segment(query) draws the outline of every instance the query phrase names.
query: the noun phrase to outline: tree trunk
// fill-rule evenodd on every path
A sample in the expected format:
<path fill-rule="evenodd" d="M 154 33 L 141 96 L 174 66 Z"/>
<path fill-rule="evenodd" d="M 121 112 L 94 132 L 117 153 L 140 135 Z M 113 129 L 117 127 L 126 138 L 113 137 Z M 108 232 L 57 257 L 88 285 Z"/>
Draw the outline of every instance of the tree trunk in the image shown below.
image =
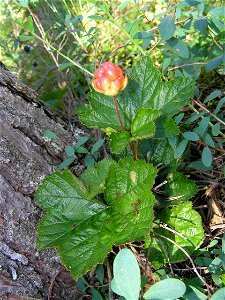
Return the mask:
<path fill-rule="evenodd" d="M 13 75 L 0 64 L 0 299 L 31 299 L 28 297 L 39 299 L 47 299 L 51 293 L 51 299 L 78 299 L 75 283 L 60 263 L 59 258 L 54 250 L 46 250 L 38 251 L 36 245 L 37 225 L 43 213 L 34 200 L 34 191 L 45 176 L 51 173 L 63 158 L 65 142 L 72 143 L 72 134 L 66 130 L 66 125 L 60 118 L 56 116 L 38 100 L 36 95 L 32 90 L 25 86 Z M 55 132 L 59 138 L 53 142 L 43 137 L 43 132 L 46 128 Z M 73 141 L 84 134 L 82 130 L 77 129 Z"/>

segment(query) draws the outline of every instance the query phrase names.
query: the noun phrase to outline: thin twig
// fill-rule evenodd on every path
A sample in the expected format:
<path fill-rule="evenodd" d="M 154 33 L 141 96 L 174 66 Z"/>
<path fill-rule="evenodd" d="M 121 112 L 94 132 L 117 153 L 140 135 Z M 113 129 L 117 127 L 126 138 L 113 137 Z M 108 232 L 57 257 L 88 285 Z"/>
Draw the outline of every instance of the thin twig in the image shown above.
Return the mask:
<path fill-rule="evenodd" d="M 60 268 L 55 274 L 52 279 L 51 282 L 51 283 L 48 290 L 48 300 L 51 300 L 51 294 L 54 283 L 56 278 L 62 270 L 64 268 Z"/>
<path fill-rule="evenodd" d="M 171 71 L 185 67 L 189 66 L 198 65 L 205 65 L 208 63 L 206 62 L 197 62 L 193 63 L 185 64 L 173 67 L 167 69 L 167 71 Z"/>
<path fill-rule="evenodd" d="M 195 100 L 194 101 L 195 105 L 196 104 L 210 115 L 218 122 L 223 126 L 225 127 L 225 122 L 224 122 L 215 115 L 205 107 L 202 103 Z"/>
<path fill-rule="evenodd" d="M 162 235 L 155 232 L 153 232 L 153 234 L 158 236 L 164 239 L 165 239 L 170 242 L 182 251 L 189 259 L 192 265 L 194 271 L 199 278 L 206 286 L 208 290 L 208 293 L 210 288 L 211 290 L 211 287 L 210 287 L 199 273 L 197 270 L 195 265 L 191 257 L 186 250 L 171 239 L 167 237 Z"/>
<path fill-rule="evenodd" d="M 151 52 L 153 50 L 161 43 L 162 39 L 161 37 L 156 44 L 151 48 L 150 48 L 149 52 Z"/>
<path fill-rule="evenodd" d="M 225 153 L 225 150 L 219 148 L 215 148 L 211 146 L 200 140 L 196 142 L 199 143 L 197 144 L 203 145 L 217 151 L 223 153 Z"/>
<path fill-rule="evenodd" d="M 111 269 L 110 264 L 107 258 L 107 268 L 108 282 L 111 283 L 112 279 Z M 110 285 L 109 283 L 109 300 L 114 300 L 114 295 Z"/>

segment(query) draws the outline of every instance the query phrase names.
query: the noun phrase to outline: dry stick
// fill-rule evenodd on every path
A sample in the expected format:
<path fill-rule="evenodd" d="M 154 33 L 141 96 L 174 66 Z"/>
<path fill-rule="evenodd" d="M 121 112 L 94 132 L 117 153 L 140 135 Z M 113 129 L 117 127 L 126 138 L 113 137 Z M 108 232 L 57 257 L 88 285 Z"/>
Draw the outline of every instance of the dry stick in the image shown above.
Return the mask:
<path fill-rule="evenodd" d="M 199 114 L 199 112 L 192 104 L 188 103 L 188 105 L 195 113 Z M 225 138 L 225 134 L 222 133 L 224 132 L 219 131 L 219 134 L 224 138 Z M 213 125 L 210 121 L 209 124 L 212 128 L 213 126 Z M 202 119 L 205 117 L 201 116 Z M 194 99 L 191 100 L 196 101 Z"/>
<path fill-rule="evenodd" d="M 212 39 L 215 44 L 216 44 L 219 49 L 223 51 L 223 47 L 217 42 L 213 36 L 209 33 L 209 35 Z"/>
<path fill-rule="evenodd" d="M 60 268 L 55 274 L 52 279 L 51 282 L 50 286 L 48 290 L 48 300 L 51 300 L 51 294 L 54 283 L 56 278 L 63 269 L 64 268 Z"/>
<path fill-rule="evenodd" d="M 210 287 L 199 273 L 197 270 L 195 265 L 192 259 L 185 249 L 184 248 L 180 246 L 172 240 L 171 239 L 167 237 L 162 235 L 155 232 L 153 232 L 153 234 L 158 236 L 162 238 L 167 240 L 173 244 L 183 252 L 189 259 L 193 267 L 193 269 L 196 274 L 202 282 L 206 285 L 209 295 L 210 297 L 210 291 L 211 287 Z"/>
<path fill-rule="evenodd" d="M 224 122 L 211 112 L 201 103 L 195 100 L 194 101 L 196 104 L 210 115 L 223 126 L 225 127 L 225 122 Z"/>
<path fill-rule="evenodd" d="M 108 282 L 111 283 L 112 279 L 112 277 L 110 265 L 108 259 L 107 260 L 107 270 L 108 278 Z M 109 283 L 109 300 L 114 300 L 114 297 L 113 292 Z"/>
<path fill-rule="evenodd" d="M 197 65 L 205 65 L 208 63 L 206 62 L 197 62 L 193 63 L 185 64 L 173 67 L 167 69 L 167 71 L 171 71 L 182 68 L 183 67 Z"/>
<path fill-rule="evenodd" d="M 163 243 L 160 239 L 155 238 L 158 243 L 158 245 L 159 243 L 165 255 L 170 268 L 171 273 L 174 277 L 174 274 L 171 262 L 170 261 L 168 253 Z"/>
<path fill-rule="evenodd" d="M 225 150 L 219 148 L 215 148 L 211 146 L 210 146 L 202 141 L 200 140 L 196 142 L 199 143 L 197 144 L 203 145 L 217 151 L 223 153 L 225 153 Z"/>

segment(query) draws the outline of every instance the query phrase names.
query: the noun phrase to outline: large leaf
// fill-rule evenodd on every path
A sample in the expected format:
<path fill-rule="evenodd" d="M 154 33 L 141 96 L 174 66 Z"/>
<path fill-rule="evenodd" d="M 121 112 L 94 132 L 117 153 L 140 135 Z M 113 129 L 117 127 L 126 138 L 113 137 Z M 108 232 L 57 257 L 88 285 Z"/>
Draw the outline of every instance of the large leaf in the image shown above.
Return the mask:
<path fill-rule="evenodd" d="M 155 124 L 153 120 L 155 120 L 161 113 L 159 110 L 142 108 L 138 110 L 136 115 L 132 123 L 131 128 L 131 132 L 132 136 L 136 139 L 141 139 L 153 136 L 155 132 Z"/>
<path fill-rule="evenodd" d="M 137 113 L 138 109 L 144 108 L 161 110 L 165 114 L 171 116 L 177 112 L 181 107 L 185 105 L 194 91 L 194 83 L 192 79 L 188 78 L 180 78 L 163 83 L 159 72 L 152 62 L 150 57 L 144 57 L 133 67 L 129 75 L 128 85 L 125 90 L 120 93 L 117 97 L 118 104 L 121 118 L 127 130 L 131 130 L 131 125 Z M 120 126 L 114 106 L 113 98 L 104 95 L 94 91 L 89 93 L 88 99 L 91 105 L 91 109 L 81 115 L 80 120 L 89 127 L 97 127 L 105 129 L 109 127 L 120 131 Z"/>
<path fill-rule="evenodd" d="M 170 262 L 178 262 L 184 260 L 188 258 L 184 252 L 178 248 L 175 244 L 179 245 L 181 247 L 190 255 L 201 243 L 204 237 L 201 218 L 197 211 L 192 209 L 192 202 L 185 202 L 169 209 L 167 208 L 163 210 L 159 217 L 160 221 L 164 224 L 167 224 L 169 228 L 171 228 L 173 232 L 170 231 L 163 228 L 154 228 L 155 238 L 153 242 L 149 259 L 153 265 L 157 268 L 168 262 L 167 257 Z M 174 241 L 173 243 L 160 236 L 168 238 Z"/>
<path fill-rule="evenodd" d="M 136 258 L 132 251 L 128 249 L 122 249 L 117 255 L 114 261 L 113 266 L 113 271 L 114 277 L 111 283 L 111 287 L 114 292 L 126 298 L 127 299 L 138 300 L 141 287 L 141 278 L 139 266 L 137 262 Z"/>
<path fill-rule="evenodd" d="M 135 240 L 144 240 L 152 225 L 154 197 L 150 192 L 157 171 L 153 166 L 142 161 L 134 161 L 131 159 L 123 159 L 118 163 L 107 160 L 100 162 L 94 170 L 88 171 L 81 177 L 82 181 L 77 178 L 69 171 L 56 172 L 46 178 L 37 190 L 36 195 L 37 200 L 44 208 L 49 213 L 40 221 L 38 244 L 40 248 L 51 247 L 57 247 L 63 263 L 70 270 L 74 278 L 78 278 L 97 264 L 102 262 L 114 244 L 126 243 Z M 103 192 L 105 180 L 106 182 L 106 199 L 109 206 L 89 197 Z M 118 202 L 117 195 L 121 186 L 122 187 L 119 202 L 120 211 L 118 211 Z M 126 190 L 124 188 L 124 175 L 127 175 Z M 93 175 L 92 183 L 88 181 L 91 175 Z M 98 184 L 96 188 L 91 187 L 91 184 Z M 110 174 L 110 180 L 105 178 Z"/>
<path fill-rule="evenodd" d="M 106 178 L 108 177 L 109 168 L 113 161 L 112 159 L 108 158 L 101 161 L 96 164 L 95 168 L 88 168 L 84 173 L 83 172 L 79 178 L 83 183 L 87 189 L 86 196 L 91 199 L 92 198 L 101 193 L 104 191 Z"/>
<path fill-rule="evenodd" d="M 125 131 L 121 132 L 112 132 L 110 136 L 110 148 L 112 152 L 118 154 L 122 153 L 125 149 L 129 142 L 131 137 L 129 132 L 128 131 Z"/>
<path fill-rule="evenodd" d="M 169 204 L 176 204 L 180 202 L 180 201 L 184 201 L 188 200 L 195 195 L 198 190 L 197 186 L 194 181 L 191 180 L 187 178 L 183 174 L 176 171 L 169 173 L 167 177 L 167 182 L 165 186 L 165 190 L 168 197 L 168 200 L 167 198 Z"/>

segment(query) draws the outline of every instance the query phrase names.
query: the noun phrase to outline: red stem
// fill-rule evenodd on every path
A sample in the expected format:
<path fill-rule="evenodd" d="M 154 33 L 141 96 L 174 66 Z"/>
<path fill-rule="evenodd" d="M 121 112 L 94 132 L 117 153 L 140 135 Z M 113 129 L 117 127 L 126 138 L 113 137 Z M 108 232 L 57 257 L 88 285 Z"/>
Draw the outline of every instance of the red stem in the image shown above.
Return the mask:
<path fill-rule="evenodd" d="M 122 131 L 125 131 L 125 128 L 122 121 L 119 111 L 118 104 L 116 97 L 117 96 L 113 96 L 114 103 L 116 111 L 116 112 L 120 125 Z M 131 143 L 129 143 L 130 149 L 133 155 L 133 157 L 136 161 L 137 158 L 135 154 L 135 150 L 133 144 Z"/>
<path fill-rule="evenodd" d="M 115 108 L 116 108 L 116 112 L 120 125 L 122 131 L 125 131 L 125 128 L 123 124 L 122 120 L 120 116 L 118 105 L 118 103 L 116 97 L 117 96 L 113 96 Z"/>

